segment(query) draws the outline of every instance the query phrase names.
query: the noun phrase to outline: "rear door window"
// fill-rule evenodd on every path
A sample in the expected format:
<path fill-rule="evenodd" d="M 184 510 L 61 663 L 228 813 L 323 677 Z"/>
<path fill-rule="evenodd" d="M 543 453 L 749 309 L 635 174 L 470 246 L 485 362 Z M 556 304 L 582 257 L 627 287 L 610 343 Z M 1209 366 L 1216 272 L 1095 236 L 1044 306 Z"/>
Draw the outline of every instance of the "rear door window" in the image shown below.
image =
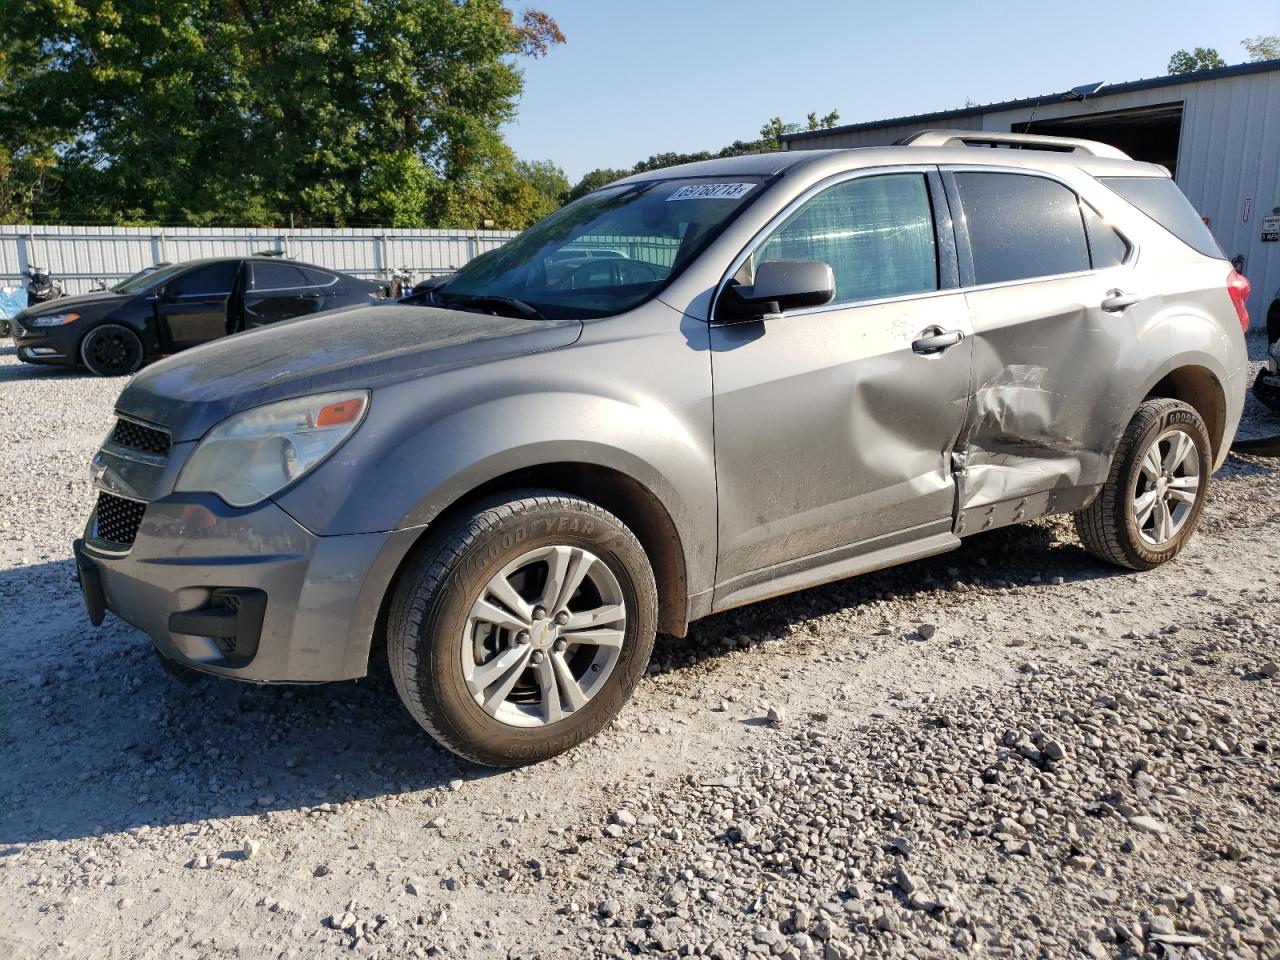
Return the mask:
<path fill-rule="evenodd" d="M 816 195 L 789 217 L 752 255 L 752 270 L 764 261 L 792 259 L 821 261 L 831 266 L 836 284 L 834 303 L 848 303 L 933 291 L 939 289 L 936 240 L 931 205 L 924 174 L 912 173 L 860 177 L 833 186 Z"/>
<path fill-rule="evenodd" d="M 302 275 L 307 285 L 317 287 L 327 287 L 336 285 L 338 278 L 335 274 L 316 268 L 298 265 L 297 269 Z"/>
<path fill-rule="evenodd" d="M 230 294 L 240 262 L 232 260 L 207 264 L 193 268 L 167 283 L 165 293 L 168 298 L 180 297 L 223 296 Z"/>
<path fill-rule="evenodd" d="M 1089 270 L 1091 261 L 1078 196 L 1063 184 L 1039 176 L 997 172 L 960 172 L 955 174 L 971 246 L 975 285 L 1060 275 Z"/>
<path fill-rule="evenodd" d="M 298 266 L 286 262 L 269 261 L 252 263 L 252 272 L 250 289 L 259 293 L 280 290 L 293 290 L 310 285 L 305 275 Z"/>
<path fill-rule="evenodd" d="M 1102 182 L 1182 241 L 1203 255 L 1217 259 L 1225 259 L 1225 255 L 1206 224 L 1174 181 L 1164 177 L 1143 177 L 1139 178 L 1100 178 Z"/>

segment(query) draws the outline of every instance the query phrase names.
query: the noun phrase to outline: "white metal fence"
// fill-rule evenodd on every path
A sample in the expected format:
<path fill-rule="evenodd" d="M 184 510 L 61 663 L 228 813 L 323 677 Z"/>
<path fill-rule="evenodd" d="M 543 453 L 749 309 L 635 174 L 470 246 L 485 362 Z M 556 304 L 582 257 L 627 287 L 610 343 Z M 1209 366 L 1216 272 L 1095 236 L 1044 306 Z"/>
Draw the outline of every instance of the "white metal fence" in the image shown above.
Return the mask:
<path fill-rule="evenodd" d="M 301 260 L 364 277 L 386 277 L 393 270 L 406 266 L 417 278 L 453 271 L 477 255 L 504 244 L 516 232 L 483 230 L 465 231 L 418 229 L 309 229 L 110 227 L 0 225 L 0 285 L 20 286 L 30 265 L 48 269 L 70 295 L 91 290 L 99 279 L 111 283 L 157 263 L 182 261 L 201 257 L 242 256 L 264 251 L 278 251 Z"/>

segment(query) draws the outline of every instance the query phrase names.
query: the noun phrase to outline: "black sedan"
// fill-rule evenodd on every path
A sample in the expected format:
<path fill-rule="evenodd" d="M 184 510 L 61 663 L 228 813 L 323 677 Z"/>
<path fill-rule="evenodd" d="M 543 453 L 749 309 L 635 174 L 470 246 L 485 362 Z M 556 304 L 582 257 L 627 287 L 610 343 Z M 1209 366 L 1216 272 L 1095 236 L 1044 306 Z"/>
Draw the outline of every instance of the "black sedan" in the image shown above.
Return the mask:
<path fill-rule="evenodd" d="M 23 310 L 14 317 L 13 332 L 19 359 L 29 363 L 83 367 L 100 376 L 129 375 L 146 362 L 239 331 L 319 311 L 375 303 L 385 292 L 382 284 L 291 260 L 265 257 L 196 260 L 164 266 L 152 272 L 136 275 L 110 289 L 49 301 Z"/>

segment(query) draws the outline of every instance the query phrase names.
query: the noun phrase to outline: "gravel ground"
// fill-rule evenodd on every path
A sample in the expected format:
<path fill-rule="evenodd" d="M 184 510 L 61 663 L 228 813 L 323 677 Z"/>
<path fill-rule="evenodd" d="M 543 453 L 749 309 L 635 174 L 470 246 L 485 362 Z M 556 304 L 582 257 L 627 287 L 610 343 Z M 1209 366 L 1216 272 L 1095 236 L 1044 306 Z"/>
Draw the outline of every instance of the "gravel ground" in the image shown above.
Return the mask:
<path fill-rule="evenodd" d="M 1087 558 L 1063 520 L 1041 521 L 975 537 L 945 556 L 709 618 L 684 641 L 660 638 L 651 673 L 613 726 L 566 758 L 500 774 L 459 763 L 420 732 L 397 702 L 384 666 L 363 681 L 312 687 L 255 687 L 210 679 L 187 688 L 162 673 L 142 635 L 113 618 L 94 631 L 81 610 L 69 550 L 92 500 L 86 468 L 121 384 L 22 367 L 8 346 L 0 355 L 0 957 L 241 958 L 382 956 L 589 957 L 645 953 L 704 956 L 1280 957 L 1280 641 L 1280 491 L 1276 461 L 1233 456 L 1219 473 L 1198 535 L 1177 562 L 1147 574 L 1123 574 Z M 1251 400 L 1242 437 L 1280 432 L 1280 423 Z"/>

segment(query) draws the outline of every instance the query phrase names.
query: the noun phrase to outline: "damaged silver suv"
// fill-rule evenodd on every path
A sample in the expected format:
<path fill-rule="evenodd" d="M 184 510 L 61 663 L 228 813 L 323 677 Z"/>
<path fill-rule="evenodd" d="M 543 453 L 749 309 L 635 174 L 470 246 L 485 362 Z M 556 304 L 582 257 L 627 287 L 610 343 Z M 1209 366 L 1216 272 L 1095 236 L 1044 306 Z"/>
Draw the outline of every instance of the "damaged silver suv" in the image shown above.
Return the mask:
<path fill-rule="evenodd" d="M 612 184 L 567 206 L 408 305 L 332 312 L 227 338 L 160 362 L 133 378 L 117 402 L 118 421 L 92 463 L 99 496 L 75 555 L 91 620 L 110 610 L 147 633 L 164 660 L 224 677 L 270 682 L 327 682 L 365 675 L 372 650 L 385 643 L 395 686 L 414 719 L 449 749 L 483 764 L 514 765 L 550 757 L 594 734 L 616 714 L 645 670 L 657 630 L 683 637 L 693 620 L 753 601 L 949 550 L 966 536 L 1048 514 L 1074 513 L 1084 547 L 1107 562 L 1142 571 L 1174 558 L 1190 537 L 1242 414 L 1246 286 L 1166 172 L 1100 144 L 1031 136 L 928 131 L 897 147 L 745 156 L 653 171 Z"/>

